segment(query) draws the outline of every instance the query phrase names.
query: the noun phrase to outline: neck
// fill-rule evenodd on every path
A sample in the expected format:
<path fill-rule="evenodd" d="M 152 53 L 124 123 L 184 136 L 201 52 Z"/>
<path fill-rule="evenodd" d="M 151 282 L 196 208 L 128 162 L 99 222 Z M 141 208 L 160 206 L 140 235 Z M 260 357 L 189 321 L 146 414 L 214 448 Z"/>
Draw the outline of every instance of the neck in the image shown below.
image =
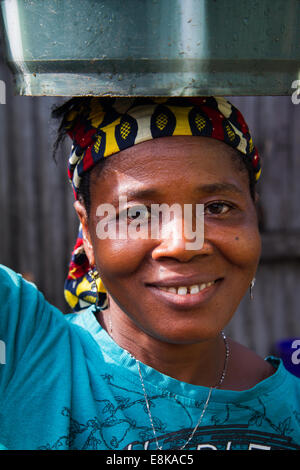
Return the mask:
<path fill-rule="evenodd" d="M 112 307 L 98 314 L 98 321 L 106 330 L 117 344 L 131 354 L 139 361 L 166 375 L 187 383 L 209 387 L 217 385 L 221 379 L 224 368 L 226 353 L 226 349 L 224 340 L 221 334 L 214 338 L 202 340 L 196 343 L 190 344 L 175 344 L 166 342 L 149 335 L 136 326 L 127 315 L 114 311 Z"/>

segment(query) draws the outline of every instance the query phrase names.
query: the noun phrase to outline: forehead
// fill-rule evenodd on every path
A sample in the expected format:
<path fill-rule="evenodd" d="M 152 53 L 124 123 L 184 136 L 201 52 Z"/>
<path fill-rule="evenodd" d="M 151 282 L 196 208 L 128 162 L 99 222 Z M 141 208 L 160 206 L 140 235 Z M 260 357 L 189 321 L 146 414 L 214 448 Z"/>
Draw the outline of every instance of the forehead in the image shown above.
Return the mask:
<path fill-rule="evenodd" d="M 174 136 L 155 139 L 138 144 L 107 158 L 103 167 L 93 175 L 93 182 L 98 186 L 109 186 L 105 190 L 111 192 L 119 192 L 127 188 L 147 186 L 171 189 L 173 182 L 178 189 L 183 186 L 192 189 L 195 185 L 211 183 L 223 183 L 234 184 L 242 190 L 249 192 L 247 171 L 241 171 L 241 166 L 235 162 L 234 150 L 226 144 L 218 140 L 206 137 L 184 136 Z"/>

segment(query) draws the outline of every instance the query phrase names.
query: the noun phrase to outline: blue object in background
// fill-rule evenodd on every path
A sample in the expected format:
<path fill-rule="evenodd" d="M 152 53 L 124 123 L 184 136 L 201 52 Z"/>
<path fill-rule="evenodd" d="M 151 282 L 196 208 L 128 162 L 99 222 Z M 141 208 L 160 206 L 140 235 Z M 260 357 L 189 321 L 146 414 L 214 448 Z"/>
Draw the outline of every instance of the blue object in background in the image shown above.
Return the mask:
<path fill-rule="evenodd" d="M 285 368 L 290 372 L 300 378 L 300 337 L 298 338 L 291 338 L 282 340 L 277 343 L 276 346 L 277 351 L 284 364 Z"/>

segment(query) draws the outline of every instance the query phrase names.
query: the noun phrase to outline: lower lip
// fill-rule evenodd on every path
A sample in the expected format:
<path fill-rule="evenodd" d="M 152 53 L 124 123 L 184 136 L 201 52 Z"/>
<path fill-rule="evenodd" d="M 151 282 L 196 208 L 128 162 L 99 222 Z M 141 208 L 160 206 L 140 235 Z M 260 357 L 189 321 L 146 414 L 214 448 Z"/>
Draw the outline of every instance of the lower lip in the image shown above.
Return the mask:
<path fill-rule="evenodd" d="M 156 296 L 162 301 L 175 307 L 190 308 L 199 306 L 203 303 L 209 300 L 216 292 L 221 284 L 222 280 L 220 279 L 210 286 L 206 288 L 195 294 L 181 295 L 159 289 L 158 287 L 152 286 L 147 286 L 152 292 Z"/>

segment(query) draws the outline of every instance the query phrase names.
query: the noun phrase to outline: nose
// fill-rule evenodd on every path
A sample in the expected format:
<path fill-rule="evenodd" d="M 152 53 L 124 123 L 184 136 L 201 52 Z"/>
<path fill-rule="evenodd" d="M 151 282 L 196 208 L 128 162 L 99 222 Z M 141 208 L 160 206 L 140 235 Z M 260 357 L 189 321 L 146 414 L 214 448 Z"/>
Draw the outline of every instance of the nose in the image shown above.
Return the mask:
<path fill-rule="evenodd" d="M 212 243 L 207 239 L 205 237 L 205 233 L 204 220 L 199 229 L 194 232 L 194 241 L 191 241 L 191 232 L 187 231 L 182 217 L 175 217 L 164 229 L 158 243 L 152 251 L 152 259 L 157 260 L 164 258 L 172 258 L 182 262 L 188 262 L 196 256 L 205 256 L 212 254 L 214 250 Z"/>

